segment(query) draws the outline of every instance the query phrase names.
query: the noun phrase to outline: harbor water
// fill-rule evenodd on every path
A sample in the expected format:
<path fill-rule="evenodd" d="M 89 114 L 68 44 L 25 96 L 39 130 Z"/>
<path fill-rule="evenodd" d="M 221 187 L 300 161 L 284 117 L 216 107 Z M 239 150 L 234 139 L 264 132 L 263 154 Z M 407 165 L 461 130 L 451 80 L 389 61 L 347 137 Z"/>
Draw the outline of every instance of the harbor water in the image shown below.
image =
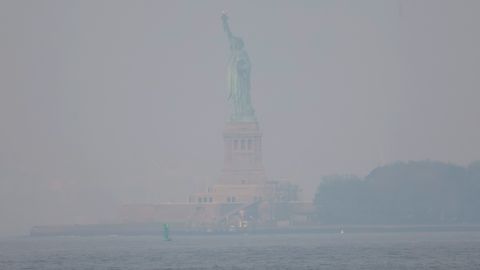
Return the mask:
<path fill-rule="evenodd" d="M 177 236 L 171 235 L 172 241 L 165 241 L 162 236 L 129 236 L 79 237 L 30 237 L 0 238 L 0 269 L 5 270 L 28 269 L 53 269 L 57 270 L 104 269 L 118 270 L 129 269 L 350 269 L 480 269 L 480 232 L 409 232 L 387 233 L 350 233 L 344 230 L 344 233 L 248 235 Z"/>

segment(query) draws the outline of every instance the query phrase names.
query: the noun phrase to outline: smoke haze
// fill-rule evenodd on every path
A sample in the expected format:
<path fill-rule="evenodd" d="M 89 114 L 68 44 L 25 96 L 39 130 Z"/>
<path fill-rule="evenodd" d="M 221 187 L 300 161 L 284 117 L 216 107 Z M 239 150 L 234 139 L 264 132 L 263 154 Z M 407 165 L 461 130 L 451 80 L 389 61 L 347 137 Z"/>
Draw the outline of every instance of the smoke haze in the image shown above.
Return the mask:
<path fill-rule="evenodd" d="M 130 203 L 150 203 L 184 201 L 191 192 L 202 190 L 219 177 L 223 158 L 222 130 L 227 116 L 226 91 L 226 69 L 228 45 L 221 26 L 220 12 L 225 9 L 229 12 L 232 31 L 243 39 L 252 63 L 252 99 L 263 134 L 264 165 L 270 179 L 287 179 L 303 187 L 305 200 L 311 200 L 322 176 L 337 173 L 349 173 L 364 176 L 377 166 L 399 160 L 435 160 L 467 166 L 470 162 L 480 159 L 480 126 L 477 119 L 480 114 L 480 62 L 479 1 L 414 0 L 382 1 L 324 1 L 38 1 L 0 1 L 0 234 L 25 234 L 32 225 L 107 222 L 114 220 L 119 205 Z"/>

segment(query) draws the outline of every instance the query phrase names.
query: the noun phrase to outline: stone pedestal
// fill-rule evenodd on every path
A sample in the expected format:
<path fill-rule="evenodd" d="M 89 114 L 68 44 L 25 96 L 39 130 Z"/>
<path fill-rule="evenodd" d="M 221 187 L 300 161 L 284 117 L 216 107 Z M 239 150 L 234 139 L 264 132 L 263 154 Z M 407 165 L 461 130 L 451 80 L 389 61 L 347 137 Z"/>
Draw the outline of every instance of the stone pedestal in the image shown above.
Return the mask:
<path fill-rule="evenodd" d="M 262 185 L 266 180 L 266 178 L 262 161 L 262 136 L 257 122 L 228 122 L 223 132 L 224 142 L 224 164 L 221 176 L 219 180 L 219 184 L 226 185 Z"/>

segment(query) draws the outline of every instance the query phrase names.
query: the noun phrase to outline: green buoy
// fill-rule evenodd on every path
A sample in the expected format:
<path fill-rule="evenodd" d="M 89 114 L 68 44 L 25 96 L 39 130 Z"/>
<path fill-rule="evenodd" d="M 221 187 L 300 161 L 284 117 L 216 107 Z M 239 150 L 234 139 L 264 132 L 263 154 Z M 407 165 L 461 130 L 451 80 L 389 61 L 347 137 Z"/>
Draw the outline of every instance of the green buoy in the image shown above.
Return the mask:
<path fill-rule="evenodd" d="M 164 225 L 163 223 L 163 236 L 165 241 L 171 241 L 171 239 L 169 233 L 169 225 L 165 223 Z"/>

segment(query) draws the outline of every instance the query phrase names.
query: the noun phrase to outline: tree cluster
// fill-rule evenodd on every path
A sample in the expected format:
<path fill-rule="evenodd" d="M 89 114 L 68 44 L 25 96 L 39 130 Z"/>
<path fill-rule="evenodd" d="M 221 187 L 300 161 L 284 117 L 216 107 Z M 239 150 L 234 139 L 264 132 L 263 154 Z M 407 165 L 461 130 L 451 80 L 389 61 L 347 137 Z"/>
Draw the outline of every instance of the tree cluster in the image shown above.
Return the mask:
<path fill-rule="evenodd" d="M 317 211 L 317 217 L 320 222 L 327 224 L 443 224 L 480 223 L 480 162 L 473 163 L 467 167 L 463 167 L 439 162 L 428 161 L 400 162 L 376 168 L 365 179 L 353 176 L 332 176 L 323 178 L 318 188 L 314 201 Z"/>

